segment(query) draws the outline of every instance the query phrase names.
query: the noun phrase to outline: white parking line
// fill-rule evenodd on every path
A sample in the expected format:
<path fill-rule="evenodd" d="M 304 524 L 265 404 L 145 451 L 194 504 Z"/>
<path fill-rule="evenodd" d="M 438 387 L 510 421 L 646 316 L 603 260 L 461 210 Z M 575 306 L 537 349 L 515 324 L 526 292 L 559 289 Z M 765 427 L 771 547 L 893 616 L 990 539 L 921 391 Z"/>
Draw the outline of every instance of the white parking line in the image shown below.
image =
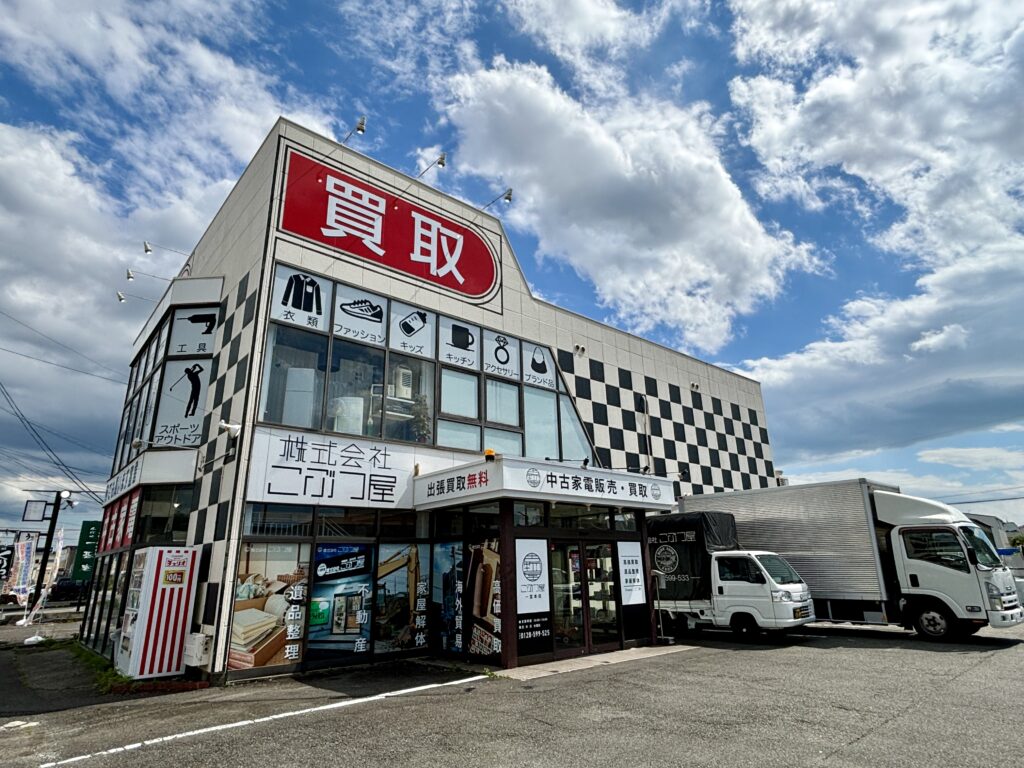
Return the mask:
<path fill-rule="evenodd" d="M 405 695 L 442 687 L 461 685 L 485 679 L 484 674 L 444 683 L 429 684 L 355 699 L 348 699 L 315 707 L 284 712 L 259 718 L 245 720 L 188 731 L 147 740 L 140 743 L 134 743 L 88 754 L 73 757 L 58 761 L 40 764 L 40 768 L 48 768 L 80 762 L 103 755 L 110 755 L 196 736 L 254 725 L 282 719 L 331 710 Z"/>

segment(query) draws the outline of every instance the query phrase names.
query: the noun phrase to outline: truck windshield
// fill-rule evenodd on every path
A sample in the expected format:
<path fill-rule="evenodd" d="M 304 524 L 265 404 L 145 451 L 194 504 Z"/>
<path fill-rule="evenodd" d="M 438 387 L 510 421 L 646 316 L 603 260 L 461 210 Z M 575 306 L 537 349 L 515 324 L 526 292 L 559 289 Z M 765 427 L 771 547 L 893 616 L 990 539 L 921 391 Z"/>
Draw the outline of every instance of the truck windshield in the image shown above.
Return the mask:
<path fill-rule="evenodd" d="M 986 534 L 979 528 L 972 526 L 964 526 L 959 529 L 969 545 L 973 547 L 977 555 L 978 563 L 983 566 L 994 568 L 1001 566 L 1002 562 L 996 553 Z"/>
<path fill-rule="evenodd" d="M 777 555 L 771 554 L 757 555 L 757 559 L 776 583 L 781 584 L 795 584 L 804 583 L 799 575 L 786 560 Z"/>

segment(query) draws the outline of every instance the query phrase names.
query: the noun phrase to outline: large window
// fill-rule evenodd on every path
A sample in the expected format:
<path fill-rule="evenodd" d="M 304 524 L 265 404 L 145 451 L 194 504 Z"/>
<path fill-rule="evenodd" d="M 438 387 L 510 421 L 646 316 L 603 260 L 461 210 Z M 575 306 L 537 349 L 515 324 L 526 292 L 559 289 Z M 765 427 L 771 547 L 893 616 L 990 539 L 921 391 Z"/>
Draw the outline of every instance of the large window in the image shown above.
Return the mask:
<path fill-rule="evenodd" d="M 492 379 L 488 379 L 486 383 L 486 415 L 487 421 L 497 423 L 519 427 L 520 423 L 519 404 L 519 386 L 510 383 Z"/>
<path fill-rule="evenodd" d="M 478 376 L 449 369 L 441 369 L 441 409 L 442 413 L 474 420 L 479 418 L 478 390 Z"/>
<path fill-rule="evenodd" d="M 136 541 L 143 546 L 163 544 L 186 544 L 189 516 L 193 507 L 192 503 L 194 486 L 190 483 L 181 485 L 148 486 L 144 489 L 139 511 L 139 517 L 136 524 L 137 532 L 135 536 Z"/>
<path fill-rule="evenodd" d="M 526 456 L 532 458 L 559 457 L 558 437 L 558 425 L 555 393 L 530 387 L 524 387 L 524 413 Z"/>
<path fill-rule="evenodd" d="M 438 420 L 437 441 L 438 446 L 448 447 L 476 451 L 481 450 L 480 443 L 480 429 L 479 425 L 442 420 Z"/>
<path fill-rule="evenodd" d="M 593 458 L 592 449 L 547 346 L 520 340 L 355 288 L 279 265 L 265 351 L 259 421 L 299 428 L 430 445 L 474 452 L 488 447 L 504 455 L 567 459 Z M 145 398 L 133 408 L 129 397 L 127 427 L 148 430 Z M 175 332 L 171 332 L 171 349 L 177 348 Z M 488 378 L 483 371 L 508 379 Z M 526 360 L 530 376 L 519 365 Z M 145 370 L 135 367 L 133 377 Z"/>
<path fill-rule="evenodd" d="M 560 395 L 559 400 L 561 441 L 562 449 L 562 459 L 568 461 L 593 459 L 589 443 L 570 399 L 568 395 Z"/>
<path fill-rule="evenodd" d="M 523 456 L 523 438 L 520 433 L 511 431 L 487 428 L 484 433 L 484 448 L 492 449 L 498 454 L 513 456 Z"/>
<path fill-rule="evenodd" d="M 389 358 L 387 373 L 383 387 L 377 393 L 377 397 L 384 399 L 384 437 L 393 439 L 426 443 L 431 442 L 433 434 L 434 390 L 434 364 L 426 361 L 391 352 Z"/>
<path fill-rule="evenodd" d="M 261 410 L 263 420 L 297 427 L 318 428 L 320 424 L 327 351 L 327 337 L 272 323 L 268 335 Z"/>
<path fill-rule="evenodd" d="M 335 339 L 333 344 L 331 372 L 328 385 L 326 419 L 326 430 L 368 436 L 379 436 L 381 429 L 381 401 L 380 397 L 384 376 L 384 350 Z"/>

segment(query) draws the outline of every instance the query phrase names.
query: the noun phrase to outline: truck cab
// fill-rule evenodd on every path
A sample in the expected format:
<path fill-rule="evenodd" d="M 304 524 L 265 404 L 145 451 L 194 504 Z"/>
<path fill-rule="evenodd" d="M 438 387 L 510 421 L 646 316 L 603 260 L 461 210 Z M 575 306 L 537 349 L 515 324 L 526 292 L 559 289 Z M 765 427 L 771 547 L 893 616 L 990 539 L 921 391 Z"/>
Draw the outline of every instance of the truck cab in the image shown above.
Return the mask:
<path fill-rule="evenodd" d="M 761 630 L 785 630 L 814 621 L 813 606 L 807 586 L 788 562 L 777 554 L 765 551 L 737 551 L 718 552 L 713 555 L 711 609 L 709 618 L 716 627 L 728 627 L 738 634 L 751 634 Z"/>
<path fill-rule="evenodd" d="M 904 626 L 915 629 L 924 639 L 943 640 L 958 635 L 969 635 L 988 624 L 997 629 L 1024 623 L 1024 614 L 1017 593 L 1012 572 L 1002 561 L 983 530 L 956 509 L 929 500 L 881 491 L 875 491 L 876 512 L 879 522 L 891 526 L 888 537 L 901 597 L 900 605 Z"/>
<path fill-rule="evenodd" d="M 730 550 L 711 554 L 711 595 L 709 600 L 669 601 L 658 600 L 658 607 L 663 610 L 677 635 L 707 627 L 728 628 L 738 635 L 754 635 L 762 631 L 787 630 L 815 621 L 813 602 L 806 584 L 786 560 L 775 553 L 764 551 Z"/>

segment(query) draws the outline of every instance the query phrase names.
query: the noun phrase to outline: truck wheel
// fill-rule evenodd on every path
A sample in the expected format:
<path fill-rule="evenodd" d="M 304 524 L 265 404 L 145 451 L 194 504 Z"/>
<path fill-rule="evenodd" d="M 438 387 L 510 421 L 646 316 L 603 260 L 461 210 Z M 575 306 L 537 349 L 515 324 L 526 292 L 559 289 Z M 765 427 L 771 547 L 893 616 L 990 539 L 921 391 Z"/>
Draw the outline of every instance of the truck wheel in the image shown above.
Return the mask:
<path fill-rule="evenodd" d="M 956 621 L 945 607 L 932 604 L 920 608 L 914 621 L 914 628 L 918 635 L 927 640 L 934 641 L 944 641 L 952 639 L 956 633 Z"/>
<path fill-rule="evenodd" d="M 753 637 L 760 633 L 760 628 L 754 618 L 748 614 L 738 614 L 733 616 L 730 622 L 730 628 L 735 636 L 748 639 Z"/>

